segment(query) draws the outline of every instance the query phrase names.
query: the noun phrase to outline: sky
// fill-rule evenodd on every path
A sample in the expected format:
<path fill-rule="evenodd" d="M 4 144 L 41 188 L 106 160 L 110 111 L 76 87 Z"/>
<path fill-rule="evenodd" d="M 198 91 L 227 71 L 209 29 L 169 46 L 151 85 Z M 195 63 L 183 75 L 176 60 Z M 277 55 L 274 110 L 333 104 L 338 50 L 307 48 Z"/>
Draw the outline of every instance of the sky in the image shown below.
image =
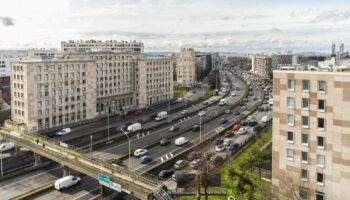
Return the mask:
<path fill-rule="evenodd" d="M 349 50 L 350 42 L 350 1 L 346 0 L 225 0 L 1 0 L 0 25 L 0 49 L 56 48 L 60 48 L 60 41 L 93 39 L 98 40 L 139 40 L 144 43 L 146 52 L 178 52 L 181 47 L 192 47 L 200 51 L 235 52 L 251 53 L 266 52 L 277 52 L 291 49 L 295 52 L 328 52 L 332 42 L 336 43 L 343 42 L 345 46 L 345 50 Z"/>

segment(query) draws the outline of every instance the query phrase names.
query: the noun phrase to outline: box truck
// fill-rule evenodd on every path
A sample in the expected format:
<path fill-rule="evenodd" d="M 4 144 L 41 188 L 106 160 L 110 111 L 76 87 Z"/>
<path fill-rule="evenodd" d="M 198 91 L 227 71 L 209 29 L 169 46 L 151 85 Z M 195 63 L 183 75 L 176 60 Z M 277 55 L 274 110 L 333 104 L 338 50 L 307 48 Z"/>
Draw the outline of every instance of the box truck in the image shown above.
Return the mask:
<path fill-rule="evenodd" d="M 167 112 L 165 111 L 161 111 L 163 112 L 159 112 L 155 118 L 156 121 L 159 121 L 167 118 Z"/>
<path fill-rule="evenodd" d="M 66 176 L 55 181 L 55 189 L 60 190 L 62 190 L 72 186 L 80 182 L 81 180 L 81 178 L 80 177 L 76 177 L 71 175 L 67 176 Z"/>
<path fill-rule="evenodd" d="M 141 130 L 141 123 L 136 123 L 129 125 L 127 128 L 127 132 L 131 133 L 129 132 L 135 132 L 139 130 Z"/>
<path fill-rule="evenodd" d="M 221 99 L 219 103 L 220 106 L 226 105 L 226 99 Z"/>

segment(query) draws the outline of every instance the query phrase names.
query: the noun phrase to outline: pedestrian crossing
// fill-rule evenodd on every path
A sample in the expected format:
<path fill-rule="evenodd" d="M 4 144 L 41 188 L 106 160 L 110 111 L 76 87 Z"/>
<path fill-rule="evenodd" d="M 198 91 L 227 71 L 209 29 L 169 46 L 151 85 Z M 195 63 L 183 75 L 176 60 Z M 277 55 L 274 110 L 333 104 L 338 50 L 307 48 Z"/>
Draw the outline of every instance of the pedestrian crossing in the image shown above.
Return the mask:
<path fill-rule="evenodd" d="M 139 133 L 136 135 L 136 137 L 137 139 L 150 135 L 150 131 L 145 132 Z"/>
<path fill-rule="evenodd" d="M 181 122 L 183 122 L 188 120 L 192 118 L 189 116 L 187 117 L 185 117 L 178 120 Z"/>
<path fill-rule="evenodd" d="M 160 158 L 160 159 L 162 163 L 172 158 L 173 157 L 174 157 L 173 153 L 170 153 L 165 155 L 161 157 Z"/>
<path fill-rule="evenodd" d="M 215 129 L 215 132 L 218 133 L 224 130 L 224 128 L 223 127 L 219 127 Z"/>

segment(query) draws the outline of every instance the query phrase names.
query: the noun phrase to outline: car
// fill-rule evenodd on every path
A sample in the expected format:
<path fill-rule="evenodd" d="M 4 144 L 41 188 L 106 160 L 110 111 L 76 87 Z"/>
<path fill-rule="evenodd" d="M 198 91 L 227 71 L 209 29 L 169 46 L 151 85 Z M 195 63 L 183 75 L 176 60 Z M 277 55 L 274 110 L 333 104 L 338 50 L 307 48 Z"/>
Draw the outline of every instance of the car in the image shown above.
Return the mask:
<path fill-rule="evenodd" d="M 236 115 L 240 115 L 240 112 L 238 111 L 236 111 L 232 114 Z"/>
<path fill-rule="evenodd" d="M 117 158 L 109 160 L 106 162 L 109 164 L 115 165 L 113 166 L 118 166 L 123 167 L 124 165 L 122 160 Z"/>
<path fill-rule="evenodd" d="M 262 112 L 266 109 L 262 106 L 260 106 L 258 109 L 259 112 Z"/>
<path fill-rule="evenodd" d="M 228 122 L 229 121 L 225 118 L 221 118 L 220 120 L 220 124 L 224 124 Z"/>
<path fill-rule="evenodd" d="M 146 149 L 138 149 L 134 151 L 134 156 L 139 157 L 144 155 L 147 154 L 148 150 Z"/>
<path fill-rule="evenodd" d="M 248 122 L 244 120 L 240 122 L 240 126 L 244 126 L 248 125 Z"/>
<path fill-rule="evenodd" d="M 220 144 L 215 147 L 215 151 L 220 152 L 225 150 L 225 146 L 222 144 Z"/>
<path fill-rule="evenodd" d="M 248 131 L 244 128 L 241 128 L 236 132 L 241 135 L 246 133 Z"/>
<path fill-rule="evenodd" d="M 177 98 L 176 101 L 178 103 L 180 103 L 184 100 L 181 98 Z"/>
<path fill-rule="evenodd" d="M 186 137 L 180 137 L 175 140 L 175 145 L 180 146 L 185 144 L 189 142 L 189 138 L 188 140 Z"/>
<path fill-rule="evenodd" d="M 256 125 L 253 127 L 253 131 L 258 132 L 261 130 L 261 126 L 260 125 Z"/>
<path fill-rule="evenodd" d="M 246 98 L 242 101 L 244 102 L 248 102 L 249 101 L 248 98 Z"/>
<path fill-rule="evenodd" d="M 176 181 L 177 179 L 177 177 L 178 175 L 184 173 L 180 170 L 176 170 L 172 176 L 172 180 Z"/>
<path fill-rule="evenodd" d="M 232 196 L 228 196 L 227 199 L 228 200 L 234 200 L 236 199 Z"/>
<path fill-rule="evenodd" d="M 145 164 L 146 164 L 152 161 L 152 157 L 147 155 L 145 155 L 140 158 L 140 163 Z"/>
<path fill-rule="evenodd" d="M 208 101 L 204 101 L 203 104 L 204 105 L 208 105 L 210 103 Z"/>
<path fill-rule="evenodd" d="M 234 131 L 238 131 L 241 127 L 238 125 L 234 125 L 233 128 Z"/>
<path fill-rule="evenodd" d="M 244 106 L 242 106 L 241 109 L 241 111 L 245 111 L 247 108 Z"/>
<path fill-rule="evenodd" d="M 232 93 L 231 96 L 236 96 L 236 94 L 234 93 Z"/>
<path fill-rule="evenodd" d="M 201 153 L 199 152 L 192 152 L 187 156 L 187 160 L 189 161 L 193 161 L 191 160 L 197 159 L 201 157 Z"/>
<path fill-rule="evenodd" d="M 56 136 L 56 133 L 52 132 L 51 131 L 48 135 L 49 138 L 52 138 Z"/>
<path fill-rule="evenodd" d="M 69 128 L 65 128 L 55 134 L 58 136 L 62 136 L 67 134 L 71 132 L 71 129 Z"/>
<path fill-rule="evenodd" d="M 174 174 L 174 170 L 170 169 L 165 169 L 167 170 L 161 170 L 158 175 L 159 178 L 164 179 L 165 179 L 173 175 Z"/>
<path fill-rule="evenodd" d="M 253 115 L 252 117 L 250 114 L 247 118 L 248 121 L 254 119 Z"/>
<path fill-rule="evenodd" d="M 175 162 L 174 167 L 176 169 L 180 169 L 184 168 L 187 164 L 188 163 L 184 160 L 179 160 Z"/>
<path fill-rule="evenodd" d="M 7 143 L 3 143 L 0 145 L 0 149 L 2 152 L 5 151 L 10 150 L 10 149 L 14 148 L 15 144 L 14 146 L 14 143 L 10 142 L 5 142 Z"/>
<path fill-rule="evenodd" d="M 214 155 L 210 157 L 209 162 L 215 165 L 216 165 L 222 162 L 223 160 L 224 159 L 220 156 L 218 155 Z"/>
<path fill-rule="evenodd" d="M 253 100 L 257 100 L 257 97 L 254 97 Z"/>
<path fill-rule="evenodd" d="M 193 169 L 197 169 L 200 164 L 201 164 L 202 160 L 200 159 L 195 159 L 191 162 L 191 166 Z"/>
<path fill-rule="evenodd" d="M 224 142 L 223 139 L 218 138 L 214 140 L 214 144 L 216 145 L 220 145 L 221 144 Z"/>
<path fill-rule="evenodd" d="M 240 106 L 244 106 L 246 104 L 244 102 L 240 102 L 239 104 Z"/>
<path fill-rule="evenodd" d="M 215 102 L 217 100 L 214 98 L 210 98 L 209 101 L 211 102 Z"/>
<path fill-rule="evenodd" d="M 195 124 L 192 128 L 192 131 L 195 132 L 200 130 L 200 126 L 197 124 L 196 126 Z"/>
<path fill-rule="evenodd" d="M 252 119 L 248 120 L 248 125 L 252 127 L 256 125 L 257 125 L 257 121 L 255 119 Z"/>
<path fill-rule="evenodd" d="M 265 109 L 265 111 L 272 111 L 272 108 L 270 106 L 266 106 Z"/>
<path fill-rule="evenodd" d="M 230 114 L 232 111 L 228 109 L 226 111 L 225 109 L 225 114 Z"/>
<path fill-rule="evenodd" d="M 188 110 L 183 110 L 181 113 L 181 115 L 185 115 L 188 114 Z"/>
<path fill-rule="evenodd" d="M 58 191 L 66 189 L 72 186 L 80 183 L 81 182 L 81 178 L 80 177 L 76 177 L 71 175 L 67 176 L 66 176 L 57 180 L 56 180 L 54 185 L 55 189 L 60 190 Z"/>
<path fill-rule="evenodd" d="M 227 130 L 224 135 L 226 137 L 230 137 L 234 135 L 234 132 L 231 130 Z"/>
<path fill-rule="evenodd" d="M 173 132 L 179 129 L 179 126 L 178 125 L 174 125 L 170 127 L 169 130 L 171 132 Z"/>
<path fill-rule="evenodd" d="M 204 111 L 200 111 L 199 114 L 199 116 L 203 116 L 207 113 Z"/>
<path fill-rule="evenodd" d="M 160 141 L 160 145 L 163 146 L 167 145 L 171 143 L 171 140 L 167 138 L 165 138 Z"/>
<path fill-rule="evenodd" d="M 134 112 L 133 115 L 137 116 L 142 114 L 142 110 L 138 110 Z"/>
<path fill-rule="evenodd" d="M 264 99 L 263 104 L 268 104 L 269 103 L 266 99 L 265 101 Z"/>
<path fill-rule="evenodd" d="M 230 139 L 225 139 L 223 145 L 225 146 L 229 146 L 233 141 Z"/>

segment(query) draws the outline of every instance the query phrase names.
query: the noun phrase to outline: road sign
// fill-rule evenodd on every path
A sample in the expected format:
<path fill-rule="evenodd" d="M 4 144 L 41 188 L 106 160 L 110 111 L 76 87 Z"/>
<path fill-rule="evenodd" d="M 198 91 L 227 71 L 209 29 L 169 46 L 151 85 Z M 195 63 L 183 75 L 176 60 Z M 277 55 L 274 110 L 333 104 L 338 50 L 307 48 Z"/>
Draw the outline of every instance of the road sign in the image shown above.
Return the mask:
<path fill-rule="evenodd" d="M 101 181 L 106 183 L 109 184 L 110 182 L 110 178 L 104 175 L 99 173 L 99 175 L 98 173 L 100 183 Z"/>

